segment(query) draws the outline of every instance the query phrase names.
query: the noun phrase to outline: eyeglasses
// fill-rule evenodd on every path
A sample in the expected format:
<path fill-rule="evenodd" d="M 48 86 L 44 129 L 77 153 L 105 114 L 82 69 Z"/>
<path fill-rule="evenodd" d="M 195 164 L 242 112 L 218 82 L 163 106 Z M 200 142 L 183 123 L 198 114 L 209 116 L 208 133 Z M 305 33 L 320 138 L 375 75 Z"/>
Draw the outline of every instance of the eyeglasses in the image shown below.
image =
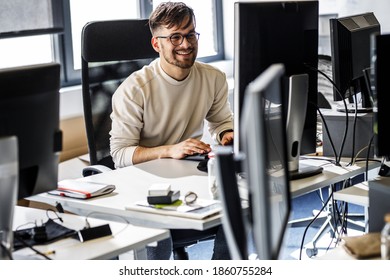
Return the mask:
<path fill-rule="evenodd" d="M 169 36 L 158 36 L 155 38 L 169 38 L 171 42 L 174 46 L 178 46 L 182 44 L 184 40 L 185 37 L 189 43 L 192 44 L 196 43 L 198 41 L 199 37 L 200 34 L 196 32 L 191 32 L 185 35 L 182 35 L 178 33 L 173 34 Z"/>

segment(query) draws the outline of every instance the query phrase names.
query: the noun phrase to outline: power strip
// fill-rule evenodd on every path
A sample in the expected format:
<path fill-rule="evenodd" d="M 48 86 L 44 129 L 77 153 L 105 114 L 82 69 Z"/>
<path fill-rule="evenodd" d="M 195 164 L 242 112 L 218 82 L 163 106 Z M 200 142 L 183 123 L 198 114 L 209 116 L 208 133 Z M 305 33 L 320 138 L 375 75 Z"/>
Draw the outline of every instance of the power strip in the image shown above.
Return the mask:
<path fill-rule="evenodd" d="M 92 227 L 80 230 L 78 233 L 78 237 L 81 242 L 83 242 L 106 236 L 108 236 L 112 235 L 112 232 L 110 228 L 109 224 L 105 224 L 100 226 Z"/>

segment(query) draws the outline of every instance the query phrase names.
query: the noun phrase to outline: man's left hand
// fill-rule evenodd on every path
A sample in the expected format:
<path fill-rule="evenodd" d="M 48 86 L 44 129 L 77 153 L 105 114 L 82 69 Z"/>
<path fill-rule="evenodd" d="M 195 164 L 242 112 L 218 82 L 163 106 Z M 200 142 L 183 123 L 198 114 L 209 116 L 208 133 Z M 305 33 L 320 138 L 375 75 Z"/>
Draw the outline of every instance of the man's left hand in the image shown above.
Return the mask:
<path fill-rule="evenodd" d="M 221 144 L 225 146 L 225 145 L 229 145 L 233 144 L 233 137 L 234 133 L 231 131 L 227 132 L 226 131 L 223 135 L 222 139 L 221 140 Z"/>

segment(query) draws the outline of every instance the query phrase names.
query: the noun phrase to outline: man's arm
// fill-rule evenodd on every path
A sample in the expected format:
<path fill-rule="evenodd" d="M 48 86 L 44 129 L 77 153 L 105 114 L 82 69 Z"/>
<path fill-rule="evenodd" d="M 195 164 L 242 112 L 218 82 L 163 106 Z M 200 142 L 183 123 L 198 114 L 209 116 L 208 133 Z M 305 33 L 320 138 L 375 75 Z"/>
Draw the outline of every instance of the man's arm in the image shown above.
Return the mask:
<path fill-rule="evenodd" d="M 215 141 L 223 145 L 226 145 L 232 142 L 233 137 L 233 133 L 222 142 L 223 138 L 223 133 L 228 132 L 233 130 L 233 114 L 231 110 L 230 105 L 228 101 L 228 86 L 226 76 L 223 72 L 219 72 L 221 74 L 216 76 L 216 87 L 208 89 L 214 94 L 213 103 L 206 117 L 207 121 L 208 121 L 209 131 Z"/>
<path fill-rule="evenodd" d="M 199 140 L 191 138 L 174 145 L 167 145 L 148 148 L 139 146 L 135 149 L 132 160 L 133 164 L 136 164 L 156 159 L 162 158 L 166 158 L 181 159 L 188 155 L 192 155 L 196 153 L 207 153 L 211 151 L 210 145 L 203 142 Z"/>
<path fill-rule="evenodd" d="M 233 144 L 233 140 L 234 134 L 232 129 L 231 129 L 223 131 L 220 135 L 220 141 L 221 145 L 231 145 Z"/>

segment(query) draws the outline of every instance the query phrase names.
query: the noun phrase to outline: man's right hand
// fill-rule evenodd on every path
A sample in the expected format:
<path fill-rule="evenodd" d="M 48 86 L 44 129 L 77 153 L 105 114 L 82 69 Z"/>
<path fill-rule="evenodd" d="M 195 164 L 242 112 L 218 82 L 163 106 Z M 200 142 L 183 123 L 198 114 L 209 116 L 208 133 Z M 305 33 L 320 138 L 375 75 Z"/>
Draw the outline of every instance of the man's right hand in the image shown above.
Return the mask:
<path fill-rule="evenodd" d="M 148 161 L 161 158 L 166 158 L 181 159 L 189 155 L 192 155 L 197 153 L 202 154 L 210 153 L 211 149 L 210 145 L 196 139 L 190 138 L 177 144 L 154 147 L 149 148 L 138 146 L 134 152 L 132 160 L 133 164 L 137 164 Z"/>
<path fill-rule="evenodd" d="M 169 151 L 170 156 L 169 157 L 176 159 L 181 159 L 189 155 L 200 154 L 205 154 L 210 152 L 211 150 L 211 146 L 199 140 L 190 138 L 177 144 L 173 145 L 170 146 Z"/>

